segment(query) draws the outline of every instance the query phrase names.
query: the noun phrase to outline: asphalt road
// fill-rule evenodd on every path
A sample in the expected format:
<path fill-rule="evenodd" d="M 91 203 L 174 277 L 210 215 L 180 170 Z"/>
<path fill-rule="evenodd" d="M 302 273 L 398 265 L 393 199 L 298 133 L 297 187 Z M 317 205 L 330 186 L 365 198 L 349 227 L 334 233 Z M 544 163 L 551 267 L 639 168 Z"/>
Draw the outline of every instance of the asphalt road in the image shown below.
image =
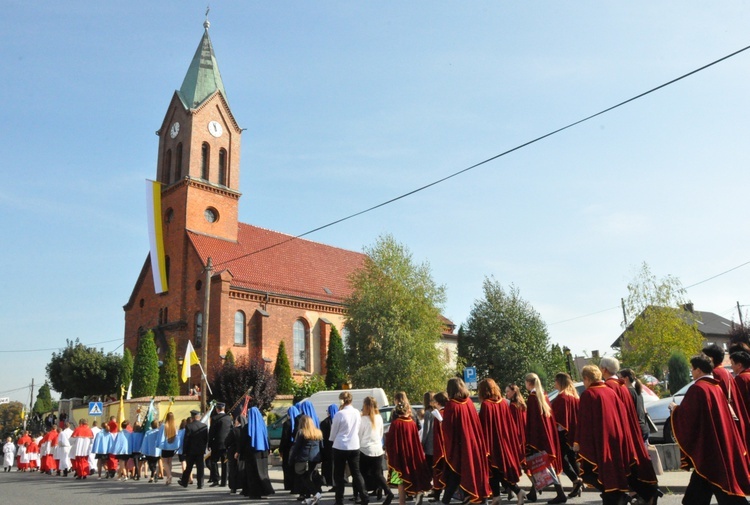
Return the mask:
<path fill-rule="evenodd" d="M 264 500 L 251 501 L 241 496 L 229 494 L 227 488 L 209 487 L 199 490 L 194 486 L 184 489 L 174 483 L 168 487 L 162 482 L 150 484 L 146 481 L 135 481 L 97 480 L 96 477 L 78 481 L 71 476 L 67 477 L 48 476 L 37 473 L 22 473 L 15 470 L 9 473 L 0 472 L 0 500 L 3 504 L 18 505 L 33 503 L 57 503 L 81 505 L 110 505 L 140 503 L 150 504 L 155 503 L 162 505 L 192 503 L 215 503 L 228 504 L 243 503 L 276 504 L 286 503 L 297 504 L 293 496 L 283 491 L 279 472 L 273 471 L 271 475 L 277 493 Z M 592 490 L 586 490 L 580 498 L 568 500 L 569 504 L 600 504 L 601 500 L 598 493 Z M 682 502 L 682 494 L 667 493 L 658 503 L 665 505 L 676 505 Z M 333 505 L 334 498 L 332 493 L 325 493 L 320 503 L 327 505 Z M 538 503 L 545 503 L 555 495 L 546 491 L 539 498 Z M 503 504 L 515 503 L 504 500 Z"/>

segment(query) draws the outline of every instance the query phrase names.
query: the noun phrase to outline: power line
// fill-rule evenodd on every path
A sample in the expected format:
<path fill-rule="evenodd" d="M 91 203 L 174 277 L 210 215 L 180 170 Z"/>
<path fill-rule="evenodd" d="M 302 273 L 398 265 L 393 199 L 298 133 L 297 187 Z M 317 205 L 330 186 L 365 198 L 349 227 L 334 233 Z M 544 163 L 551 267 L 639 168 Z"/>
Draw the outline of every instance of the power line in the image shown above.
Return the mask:
<path fill-rule="evenodd" d="M 64 346 L 58 347 L 39 349 L 33 349 L 11 350 L 0 350 L 0 353 L 13 353 L 34 352 L 55 351 L 64 348 Z M 98 342 L 90 344 L 82 344 L 89 347 L 102 344 L 109 343 L 123 340 L 119 338 L 118 339 L 114 339 L 106 341 Z"/>
<path fill-rule="evenodd" d="M 708 278 L 693 284 L 684 288 L 686 290 L 706 282 L 714 279 L 718 277 L 726 274 L 749 264 L 750 264 L 750 261 L 747 262 L 720 273 Z"/>
<path fill-rule="evenodd" d="M 27 386 L 5 391 L 0 392 L 0 394 L 5 394 L 22 390 L 27 389 L 28 389 L 32 386 L 28 385 Z"/>
<path fill-rule="evenodd" d="M 305 232 L 270 245 L 213 265 L 216 267 L 275 248 L 291 241 L 298 239 L 380 208 L 432 187 L 502 157 L 552 136 L 618 108 L 655 92 L 735 56 L 749 49 L 750 45 L 711 62 L 687 73 L 609 107 L 521 144 L 456 172 L 380 203 Z"/>

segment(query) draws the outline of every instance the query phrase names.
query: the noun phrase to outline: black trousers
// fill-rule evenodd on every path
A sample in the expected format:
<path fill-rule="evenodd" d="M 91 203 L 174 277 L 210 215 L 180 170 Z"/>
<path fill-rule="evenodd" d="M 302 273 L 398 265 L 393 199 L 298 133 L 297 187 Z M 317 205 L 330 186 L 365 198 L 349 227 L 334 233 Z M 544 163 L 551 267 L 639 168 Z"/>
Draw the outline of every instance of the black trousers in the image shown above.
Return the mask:
<path fill-rule="evenodd" d="M 383 469 L 383 455 L 372 457 L 362 453 L 360 456 L 360 461 L 361 471 L 368 490 L 372 490 L 381 489 L 386 496 L 392 492 L 384 476 Z"/>
<path fill-rule="evenodd" d="M 718 487 L 712 484 L 697 473 L 693 471 L 682 501 L 683 505 L 709 505 L 711 501 L 712 496 L 716 496 L 718 505 L 737 505 L 741 504 L 746 505 L 748 502 L 744 496 L 737 496 L 729 495 Z"/>
<path fill-rule="evenodd" d="M 359 464 L 360 454 L 359 450 L 341 450 L 333 448 L 333 475 L 335 491 L 335 505 L 344 505 L 345 478 L 344 480 L 345 467 L 348 463 L 352 479 L 355 497 L 359 494 L 362 505 L 367 505 L 369 501 Z"/>
<path fill-rule="evenodd" d="M 563 471 L 573 484 L 579 479 L 580 470 L 577 461 L 577 455 L 568 444 L 566 431 L 558 431 L 558 435 L 562 456 L 562 461 Z"/>
<path fill-rule="evenodd" d="M 295 478 L 297 487 L 303 495 L 309 497 L 313 496 L 317 493 L 322 492 L 322 479 L 316 468 L 318 464 L 317 462 L 307 462 L 306 465 L 305 472 L 301 474 L 295 472 Z"/>
<path fill-rule="evenodd" d="M 197 483 L 198 488 L 203 488 L 204 472 L 204 454 L 199 455 L 185 455 L 186 468 L 182 475 L 181 480 L 184 484 L 188 483 L 194 466 L 196 467 Z"/>
<path fill-rule="evenodd" d="M 217 483 L 220 481 L 220 486 L 226 486 L 227 480 L 227 458 L 226 456 L 227 452 L 225 448 L 224 450 L 211 450 L 211 464 L 209 481 Z"/>
<path fill-rule="evenodd" d="M 453 471 L 446 463 L 445 469 L 446 487 L 445 485 L 442 501 L 442 503 L 447 505 L 450 504 L 453 495 L 458 489 L 460 485 L 460 475 Z"/>

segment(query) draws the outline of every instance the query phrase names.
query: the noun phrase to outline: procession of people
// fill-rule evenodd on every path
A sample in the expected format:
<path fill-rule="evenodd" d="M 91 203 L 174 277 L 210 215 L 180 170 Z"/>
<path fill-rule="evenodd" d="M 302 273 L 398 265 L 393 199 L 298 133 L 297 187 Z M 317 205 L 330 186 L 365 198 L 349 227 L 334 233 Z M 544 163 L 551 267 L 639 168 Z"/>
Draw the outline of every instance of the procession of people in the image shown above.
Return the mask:
<path fill-rule="evenodd" d="M 555 375 L 556 398 L 550 402 L 539 377 L 533 373 L 525 375 L 526 400 L 518 385 L 508 384 L 504 393 L 493 379 L 480 380 L 475 399 L 460 378 L 449 379 L 444 392 L 426 393 L 422 422 L 403 391 L 395 394 L 391 421 L 386 431 L 376 398 L 369 396 L 357 407 L 348 391 L 342 392 L 321 422 L 309 400 L 290 406 L 281 439 L 283 486 L 292 500 L 315 505 L 330 491 L 335 505 L 345 505 L 346 484 L 351 479 L 352 500 L 362 505 L 377 501 L 387 505 L 397 498 L 399 504 L 430 502 L 498 505 L 506 500 L 520 504 L 538 501 L 544 491 L 546 503 L 559 504 L 580 497 L 585 487 L 597 489 L 604 505 L 635 503 L 654 505 L 662 495 L 648 451 L 648 429 L 643 428 L 644 411 L 636 376 L 613 358 L 603 357 L 598 365 L 586 365 L 581 373 L 585 390 L 579 395 L 568 373 Z M 44 434 L 22 433 L 15 444 L 9 437 L 3 447 L 5 473 L 14 466 L 20 471 L 87 479 L 145 480 L 173 484 L 201 489 L 205 484 L 258 500 L 276 493 L 268 474 L 270 447 L 265 421 L 259 409 L 246 407 L 227 414 L 225 403 L 216 403 L 210 418 L 195 409 L 180 423 L 170 411 L 162 421 L 138 418 L 134 424 L 113 418 L 99 426 L 82 419 L 75 429 L 63 421 L 49 427 Z M 734 349 L 730 357 L 737 377 L 716 372 L 716 360 L 708 356 L 715 350 L 707 347 L 706 352 L 690 359 L 694 383 L 680 405 L 671 405 L 673 433 L 682 452 L 684 469 L 694 469 L 682 503 L 689 505 L 708 505 L 714 495 L 719 504 L 748 503 L 745 496 L 750 494 L 750 459 L 745 442 L 750 350 Z M 175 475 L 172 470 L 175 455 L 182 469 Z M 532 486 L 521 488 L 521 478 L 525 473 Z M 571 487 L 561 480 L 563 472 Z"/>

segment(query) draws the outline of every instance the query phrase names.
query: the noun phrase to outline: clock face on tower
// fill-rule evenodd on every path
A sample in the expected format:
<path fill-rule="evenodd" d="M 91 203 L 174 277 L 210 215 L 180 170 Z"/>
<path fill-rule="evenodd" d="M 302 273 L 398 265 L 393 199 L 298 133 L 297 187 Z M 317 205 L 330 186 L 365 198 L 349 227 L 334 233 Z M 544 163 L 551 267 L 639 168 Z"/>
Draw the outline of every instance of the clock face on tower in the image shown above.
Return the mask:
<path fill-rule="evenodd" d="M 221 136 L 223 132 L 222 126 L 216 121 L 212 121 L 208 123 L 208 130 L 211 135 L 217 138 L 221 137 Z"/>
<path fill-rule="evenodd" d="M 180 125 L 179 122 L 174 122 L 176 123 L 173 123 L 169 131 L 170 137 L 174 139 L 179 133 L 180 129 Z"/>

